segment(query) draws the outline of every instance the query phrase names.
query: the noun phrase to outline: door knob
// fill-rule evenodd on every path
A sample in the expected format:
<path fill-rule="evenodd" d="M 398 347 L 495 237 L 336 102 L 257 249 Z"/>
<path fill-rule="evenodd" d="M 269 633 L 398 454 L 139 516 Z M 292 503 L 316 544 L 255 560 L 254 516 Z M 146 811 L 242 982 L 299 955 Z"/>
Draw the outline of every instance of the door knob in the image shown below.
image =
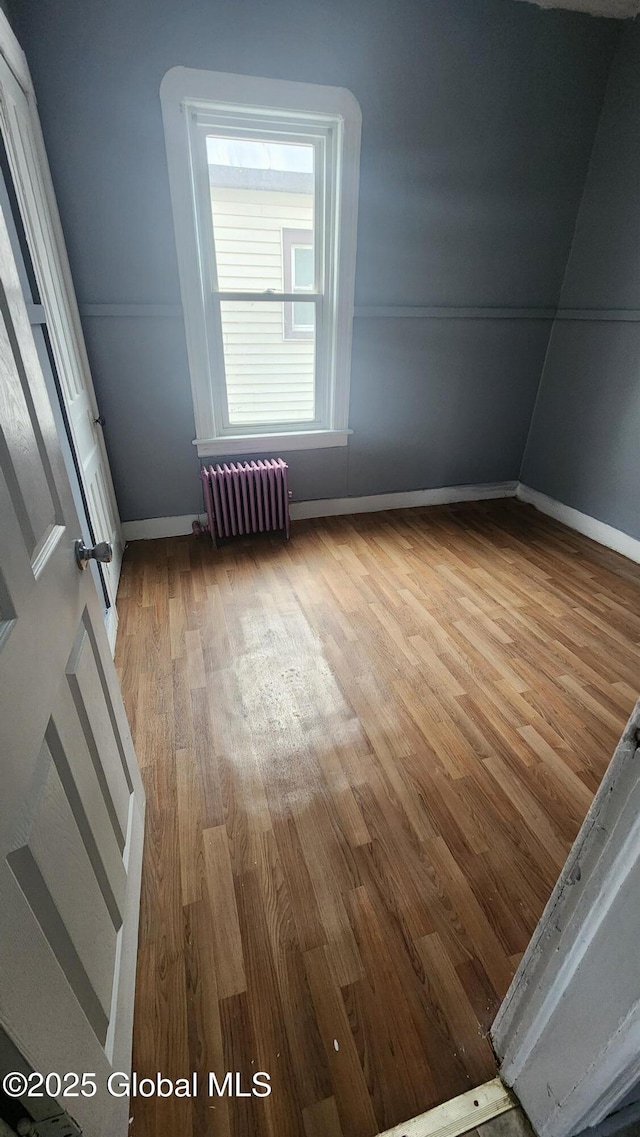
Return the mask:
<path fill-rule="evenodd" d="M 90 559 L 103 563 L 110 563 L 114 554 L 110 543 L 105 541 L 97 543 L 93 548 L 85 546 L 82 539 L 77 539 L 74 546 L 77 565 L 80 570 L 85 570 Z"/>

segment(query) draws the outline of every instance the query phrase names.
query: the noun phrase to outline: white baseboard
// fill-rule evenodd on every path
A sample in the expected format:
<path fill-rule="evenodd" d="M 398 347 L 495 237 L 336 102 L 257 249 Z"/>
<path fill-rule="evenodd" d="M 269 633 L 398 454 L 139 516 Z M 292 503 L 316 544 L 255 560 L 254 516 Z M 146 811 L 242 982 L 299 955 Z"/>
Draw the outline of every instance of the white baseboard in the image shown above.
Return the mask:
<path fill-rule="evenodd" d="M 519 482 L 516 493 L 517 498 L 523 502 L 531 504 L 540 511 L 554 518 L 567 526 L 601 544 L 616 551 L 636 563 L 640 563 L 640 541 L 609 525 L 581 512 Z"/>
<path fill-rule="evenodd" d="M 518 482 L 508 482 L 453 486 L 364 496 L 296 502 L 291 504 L 291 516 L 293 520 L 330 516 L 344 515 L 471 501 L 475 501 L 515 496 Z"/>
<path fill-rule="evenodd" d="M 515 496 L 518 482 L 508 482 L 458 486 L 365 496 L 295 502 L 291 504 L 290 511 L 292 520 L 329 516 L 344 515 L 410 507 Z M 125 541 L 152 539 L 190 534 L 195 515 L 190 514 L 180 516 L 152 518 L 122 522 L 122 530 Z"/>
<path fill-rule="evenodd" d="M 581 512 L 521 483 L 507 482 L 453 486 L 386 494 L 295 502 L 291 504 L 291 516 L 293 520 L 355 514 L 471 501 L 516 497 L 595 541 L 620 553 L 635 562 L 640 564 L 640 541 L 607 524 Z M 164 538 L 191 534 L 195 514 L 127 521 L 122 524 L 123 537 L 128 541 Z"/>
<path fill-rule="evenodd" d="M 126 541 L 154 539 L 191 534 L 193 522 L 196 518 L 195 514 L 154 518 L 126 521 L 121 525 L 123 536 Z"/>

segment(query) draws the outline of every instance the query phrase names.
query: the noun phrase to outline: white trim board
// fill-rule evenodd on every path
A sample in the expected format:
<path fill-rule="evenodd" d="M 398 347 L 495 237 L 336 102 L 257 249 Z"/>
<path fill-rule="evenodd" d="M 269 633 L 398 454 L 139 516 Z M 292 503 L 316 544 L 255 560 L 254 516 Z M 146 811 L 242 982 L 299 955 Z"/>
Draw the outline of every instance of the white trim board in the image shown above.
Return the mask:
<path fill-rule="evenodd" d="M 329 516 L 344 515 L 449 503 L 511 497 L 515 496 L 518 482 L 509 482 L 447 487 L 366 496 L 293 502 L 290 508 L 292 520 Z M 122 530 L 125 540 L 155 539 L 190 534 L 196 513 L 181 516 L 163 517 L 126 521 L 122 523 Z"/>
<path fill-rule="evenodd" d="M 16 37 L 10 22 L 4 12 L 0 10 L 0 51 L 24 92 L 32 96 L 35 104 L 35 99 L 26 57 Z"/>
<path fill-rule="evenodd" d="M 384 494 L 295 502 L 291 504 L 290 511 L 292 520 L 330 516 L 346 515 L 407 508 L 511 497 L 515 496 L 518 482 L 506 482 L 442 487 Z"/>
<path fill-rule="evenodd" d="M 185 515 L 153 518 L 126 521 L 122 523 L 122 531 L 125 541 L 157 539 L 167 537 L 172 537 L 186 535 L 191 533 L 193 524 L 198 515 L 193 513 Z"/>
<path fill-rule="evenodd" d="M 292 520 L 336 516 L 482 500 L 516 497 L 598 543 L 614 550 L 636 563 L 640 563 L 640 541 L 608 525 L 523 484 L 512 481 L 457 486 L 364 496 L 293 502 L 290 507 Z M 125 521 L 122 525 L 123 538 L 129 541 L 178 536 L 190 534 L 196 514 Z"/>
<path fill-rule="evenodd" d="M 265 433 L 251 436 L 228 436 L 211 439 L 195 439 L 192 444 L 197 447 L 197 453 L 200 458 L 206 458 L 224 455 L 238 455 L 303 450 L 346 446 L 352 431 L 348 429 L 340 430 L 327 429 L 310 431 L 270 434 Z"/>
<path fill-rule="evenodd" d="M 633 537 L 607 524 L 579 511 L 519 482 L 516 492 L 516 497 L 523 502 L 531 504 L 540 511 L 600 544 L 612 549 L 636 563 L 640 563 L 640 540 Z"/>
<path fill-rule="evenodd" d="M 516 1100 L 498 1077 L 490 1081 L 420 1115 L 381 1133 L 377 1137 L 456 1137 L 516 1107 Z"/>

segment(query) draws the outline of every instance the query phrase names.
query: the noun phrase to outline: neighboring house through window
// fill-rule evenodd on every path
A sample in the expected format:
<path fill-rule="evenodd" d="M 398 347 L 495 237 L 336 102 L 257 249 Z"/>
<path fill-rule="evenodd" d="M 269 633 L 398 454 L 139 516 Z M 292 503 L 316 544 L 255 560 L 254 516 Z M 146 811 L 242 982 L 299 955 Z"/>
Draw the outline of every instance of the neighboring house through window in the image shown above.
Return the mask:
<path fill-rule="evenodd" d="M 175 68 L 164 77 L 161 91 L 183 303 L 199 455 L 345 445 L 348 435 L 348 404 L 354 279 L 360 115 L 354 96 L 342 89 Z"/>
<path fill-rule="evenodd" d="M 314 282 L 313 234 L 311 230 L 282 228 L 282 237 L 284 288 L 285 292 L 313 292 Z M 284 303 L 284 336 L 288 339 L 313 339 L 315 327 L 315 305 L 307 301 L 289 301 Z"/>

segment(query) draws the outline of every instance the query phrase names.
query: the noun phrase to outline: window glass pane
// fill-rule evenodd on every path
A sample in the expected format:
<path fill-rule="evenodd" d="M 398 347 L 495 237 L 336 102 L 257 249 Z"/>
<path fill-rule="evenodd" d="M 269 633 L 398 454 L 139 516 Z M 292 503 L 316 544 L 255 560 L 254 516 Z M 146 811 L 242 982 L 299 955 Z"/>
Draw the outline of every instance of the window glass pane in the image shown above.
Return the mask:
<path fill-rule="evenodd" d="M 309 328 L 313 329 L 314 321 L 314 313 L 315 305 L 310 302 L 296 302 L 292 303 L 293 315 L 293 327 L 296 329 L 304 329 Z"/>
<path fill-rule="evenodd" d="M 309 329 L 304 338 L 290 338 L 285 335 L 285 302 L 221 301 L 220 306 L 228 407 L 230 425 L 311 422 L 315 417 L 315 303 L 307 302 L 300 306 L 311 310 L 304 317 L 309 320 Z"/>
<path fill-rule="evenodd" d="M 218 289 L 224 291 L 284 291 L 291 266 L 285 264 L 284 230 L 306 230 L 309 236 L 305 265 L 301 269 L 313 284 L 314 147 L 310 145 L 212 135 L 207 135 L 207 154 L 218 284 Z"/>
<path fill-rule="evenodd" d="M 293 290 L 304 289 L 312 290 L 314 281 L 313 278 L 314 271 L 313 256 L 313 250 L 311 246 L 293 246 Z"/>

